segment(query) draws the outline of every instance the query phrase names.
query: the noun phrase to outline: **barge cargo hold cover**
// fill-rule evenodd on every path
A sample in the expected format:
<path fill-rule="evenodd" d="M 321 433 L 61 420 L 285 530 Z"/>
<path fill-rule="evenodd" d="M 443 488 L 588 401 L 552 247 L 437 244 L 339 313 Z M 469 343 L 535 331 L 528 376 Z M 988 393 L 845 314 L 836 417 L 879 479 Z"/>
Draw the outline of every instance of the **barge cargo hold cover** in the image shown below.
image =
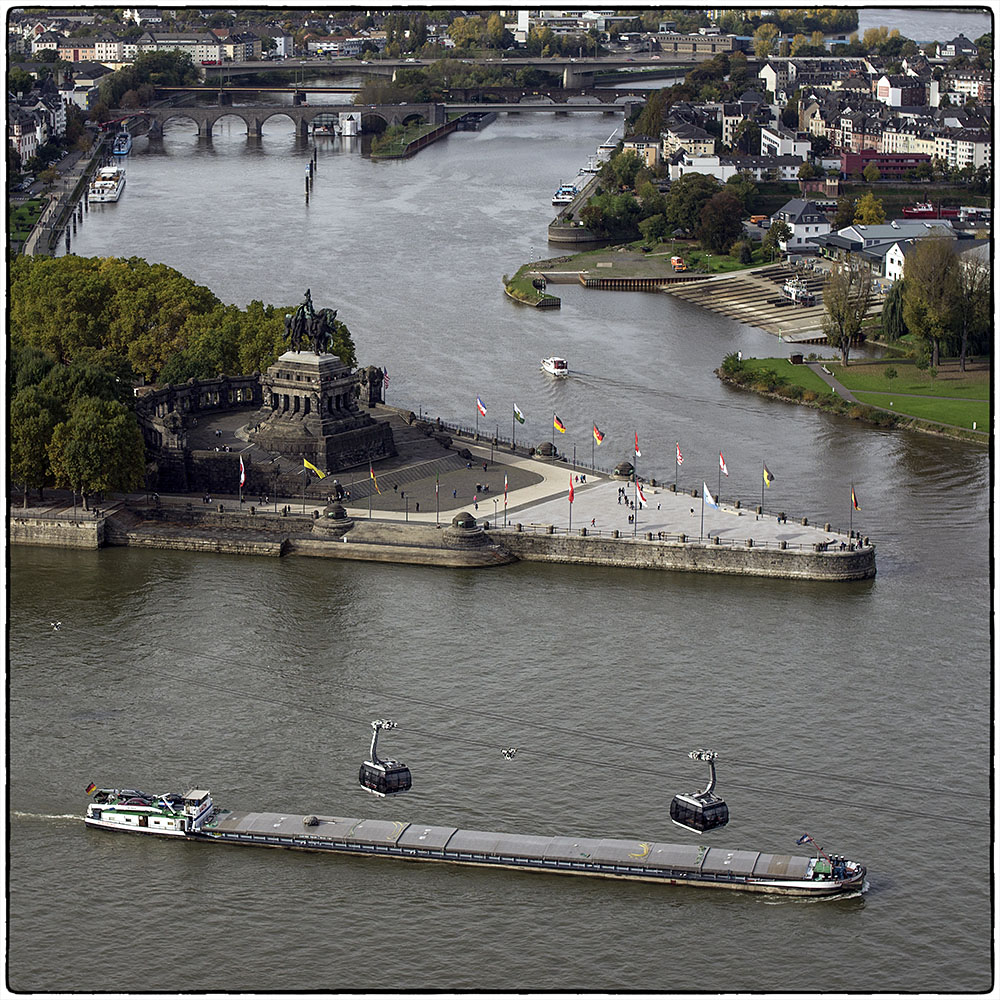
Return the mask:
<path fill-rule="evenodd" d="M 195 839 L 209 839 L 228 843 L 430 861 L 646 881 L 803 896 L 831 895 L 861 889 L 866 869 L 850 861 L 832 865 L 819 858 L 690 845 L 603 838 L 530 836 L 383 820 L 304 816 L 296 814 L 234 812 L 218 813 L 193 835 Z"/>

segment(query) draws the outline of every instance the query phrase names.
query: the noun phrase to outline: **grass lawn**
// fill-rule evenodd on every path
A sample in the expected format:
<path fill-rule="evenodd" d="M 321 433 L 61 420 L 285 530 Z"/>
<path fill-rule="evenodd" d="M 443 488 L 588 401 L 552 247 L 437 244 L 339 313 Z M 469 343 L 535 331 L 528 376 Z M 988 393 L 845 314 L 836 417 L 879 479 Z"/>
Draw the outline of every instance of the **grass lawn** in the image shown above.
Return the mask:
<path fill-rule="evenodd" d="M 743 364 L 745 369 L 751 371 L 761 371 L 770 370 L 785 378 L 789 384 L 799 385 L 806 390 L 810 390 L 819 394 L 826 394 L 830 393 L 830 388 L 818 375 L 805 365 L 793 365 L 788 359 L 776 358 L 754 359 L 744 359 Z"/>
<path fill-rule="evenodd" d="M 420 123 L 395 128 L 387 131 L 386 139 L 382 142 L 373 142 L 373 148 L 371 152 L 371 158 L 402 156 L 408 144 L 439 127 L 437 124 Z"/>
<path fill-rule="evenodd" d="M 920 370 L 911 362 L 897 360 L 870 364 L 852 364 L 845 369 L 838 363 L 827 363 L 832 374 L 848 388 L 857 394 L 864 392 L 908 394 L 970 400 L 988 400 L 990 396 L 990 364 L 983 362 L 967 363 L 967 372 L 961 373 L 957 362 L 948 360 L 939 367 L 937 377 L 931 377 L 928 370 Z M 897 377 L 889 380 L 884 373 L 891 368 L 897 372 Z"/>
<path fill-rule="evenodd" d="M 668 241 L 654 245 L 651 250 L 643 252 L 644 241 L 640 240 L 632 243 L 585 251 L 572 255 L 533 262 L 537 270 L 588 271 L 595 275 L 622 277 L 661 277 L 674 275 L 670 259 L 675 254 L 683 258 L 688 267 L 688 273 L 720 273 L 740 270 L 765 264 L 759 246 L 754 250 L 751 264 L 743 265 L 727 255 L 709 254 L 697 247 L 683 241 Z M 598 263 L 611 266 L 597 268 Z"/>
<path fill-rule="evenodd" d="M 31 199 L 13 208 L 9 214 L 9 240 L 17 242 L 22 242 L 26 240 L 38 218 L 41 214 L 46 203 L 43 199 Z"/>
<path fill-rule="evenodd" d="M 990 404 L 988 400 L 939 399 L 917 396 L 902 396 L 898 394 L 875 392 L 855 392 L 856 397 L 862 402 L 870 405 L 893 410 L 901 414 L 919 418 L 937 423 L 943 423 L 971 429 L 973 422 L 981 429 L 989 429 Z"/>

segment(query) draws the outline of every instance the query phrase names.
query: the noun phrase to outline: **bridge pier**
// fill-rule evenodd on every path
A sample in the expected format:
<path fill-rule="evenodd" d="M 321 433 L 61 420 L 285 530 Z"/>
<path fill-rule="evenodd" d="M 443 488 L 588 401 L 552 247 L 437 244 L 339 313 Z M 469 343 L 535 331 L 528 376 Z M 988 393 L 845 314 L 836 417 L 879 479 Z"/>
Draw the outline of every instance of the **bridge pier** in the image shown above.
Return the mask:
<path fill-rule="evenodd" d="M 293 106 L 298 107 L 306 102 L 306 94 L 301 91 L 296 91 L 293 95 Z"/>
<path fill-rule="evenodd" d="M 248 138 L 254 138 L 258 139 L 262 138 L 262 123 L 259 118 L 254 118 L 247 121 L 247 132 Z"/>
<path fill-rule="evenodd" d="M 563 88 L 578 89 L 582 89 L 589 86 L 593 86 L 594 82 L 594 71 L 590 71 L 582 70 L 574 66 L 566 66 L 563 71 L 563 79 L 562 84 Z"/>
<path fill-rule="evenodd" d="M 220 89 L 217 96 L 217 102 L 218 106 L 232 106 L 232 95 Z"/>

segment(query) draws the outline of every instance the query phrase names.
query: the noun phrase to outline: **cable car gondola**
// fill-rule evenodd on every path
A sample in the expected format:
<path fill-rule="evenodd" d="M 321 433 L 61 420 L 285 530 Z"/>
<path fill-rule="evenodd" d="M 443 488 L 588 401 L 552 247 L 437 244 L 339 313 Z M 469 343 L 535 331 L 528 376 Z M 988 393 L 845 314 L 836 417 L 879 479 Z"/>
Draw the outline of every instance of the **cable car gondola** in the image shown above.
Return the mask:
<path fill-rule="evenodd" d="M 714 761 L 717 757 L 716 752 L 705 750 L 694 750 L 689 753 L 689 758 L 706 761 L 710 768 L 710 781 L 704 790 L 688 794 L 676 794 L 670 804 L 670 818 L 677 825 L 694 832 L 703 833 L 726 825 L 729 820 L 729 811 L 726 802 L 720 797 L 713 794 L 716 782 L 716 777 Z"/>
<path fill-rule="evenodd" d="M 373 732 L 370 755 L 371 759 L 364 762 L 359 769 L 359 781 L 362 787 L 373 794 L 382 797 L 403 793 L 411 788 L 412 782 L 410 770 L 405 764 L 392 759 L 380 760 L 377 754 L 377 742 L 380 729 L 396 729 L 396 723 L 389 720 L 376 720 L 371 723 Z"/>

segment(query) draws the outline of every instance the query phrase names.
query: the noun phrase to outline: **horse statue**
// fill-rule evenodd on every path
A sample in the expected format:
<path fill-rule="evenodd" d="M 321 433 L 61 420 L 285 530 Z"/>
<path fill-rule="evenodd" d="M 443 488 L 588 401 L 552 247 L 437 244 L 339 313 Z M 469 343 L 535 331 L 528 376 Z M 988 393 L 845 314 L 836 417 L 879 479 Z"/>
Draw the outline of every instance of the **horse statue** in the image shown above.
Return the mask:
<path fill-rule="evenodd" d="M 332 353 L 331 349 L 333 344 L 336 331 L 335 321 L 338 311 L 334 309 L 324 308 L 314 313 L 307 327 L 307 335 L 315 354 Z"/>
<path fill-rule="evenodd" d="M 317 311 L 313 306 L 310 289 L 307 289 L 303 301 L 292 314 L 285 314 L 284 320 L 285 332 L 290 349 L 297 352 L 310 346 L 315 354 L 327 353 L 333 345 L 337 311 L 326 308 Z"/>

